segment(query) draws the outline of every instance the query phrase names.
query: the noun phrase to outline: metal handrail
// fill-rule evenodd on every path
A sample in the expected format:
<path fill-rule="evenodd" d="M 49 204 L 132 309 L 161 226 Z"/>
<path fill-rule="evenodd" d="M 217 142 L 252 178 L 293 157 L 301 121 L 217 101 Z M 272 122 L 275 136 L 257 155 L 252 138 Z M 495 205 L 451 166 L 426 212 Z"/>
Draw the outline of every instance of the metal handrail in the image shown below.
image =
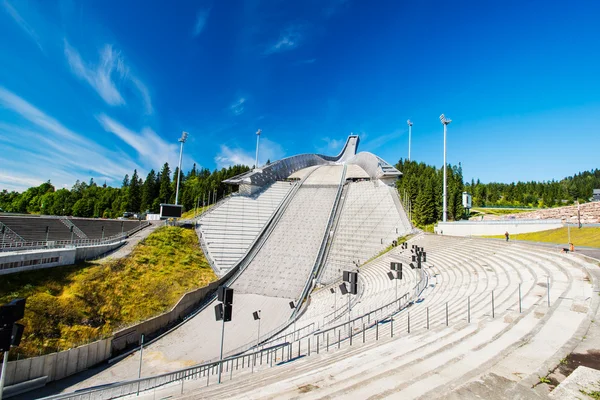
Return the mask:
<path fill-rule="evenodd" d="M 315 284 L 317 272 L 323 260 L 323 256 L 328 242 L 329 242 L 329 234 L 339 203 L 345 180 L 347 165 L 344 164 L 338 189 L 336 196 L 326 227 L 325 233 L 314 263 L 313 267 L 305 285 L 305 287 L 297 303 L 298 305 L 295 309 L 292 315 L 292 319 L 295 319 L 299 314 L 301 306 Z"/>
<path fill-rule="evenodd" d="M 123 240 L 136 233 L 140 230 L 150 225 L 150 223 L 146 221 L 138 226 L 121 234 L 113 235 L 103 239 L 88 239 L 66 240 L 21 242 L 9 243 L 4 243 L 0 244 L 0 252 L 19 251 L 19 249 L 30 250 L 55 248 L 78 247 L 94 245 L 98 245 L 109 244 Z"/>
<path fill-rule="evenodd" d="M 222 364 L 231 363 L 230 370 L 233 374 L 233 361 L 242 359 L 242 370 L 244 366 L 244 360 L 248 357 L 248 365 L 252 363 L 253 369 L 257 359 L 265 353 L 271 355 L 281 349 L 282 353 L 282 360 L 285 353 L 284 349 L 293 346 L 294 343 L 300 343 L 305 336 L 291 342 L 284 341 L 283 343 L 260 349 L 250 353 L 242 353 L 226 357 L 221 360 L 207 362 L 190 367 L 154 376 L 110 384 L 104 386 L 81 390 L 71 393 L 53 395 L 43 399 L 48 400 L 81 399 L 110 399 L 130 395 L 163 386 L 170 383 L 190 379 L 196 379 L 207 374 L 210 380 L 210 371 Z M 320 335 L 354 322 L 360 319 L 366 318 L 406 298 L 404 305 L 396 308 L 379 319 L 374 321 L 373 325 L 378 322 L 389 318 L 413 304 L 428 284 L 428 273 L 422 268 L 421 280 L 410 290 L 415 289 L 414 300 L 408 301 L 409 291 L 401 297 L 377 309 L 356 317 L 350 321 L 323 330 L 318 329 L 306 335 Z M 290 350 L 288 354 L 288 361 L 293 357 Z M 236 368 L 240 367 L 236 363 Z"/>
<path fill-rule="evenodd" d="M 80 390 L 69 393 L 65 393 L 44 397 L 45 400 L 57 400 L 86 398 L 103 399 L 110 399 L 134 394 L 185 379 L 192 379 L 199 378 L 202 374 L 207 372 L 221 364 L 226 364 L 231 362 L 232 367 L 234 361 L 248 357 L 250 361 L 254 356 L 255 360 L 262 356 L 265 352 L 268 354 L 287 347 L 291 344 L 286 342 L 278 345 L 262 349 L 252 353 L 233 356 L 225 358 L 221 361 L 214 361 L 198 364 L 187 368 L 149 377 L 114 383 L 93 388 Z M 115 396 L 115 389 L 118 389 L 118 395 Z M 242 368 L 244 368 L 244 363 L 242 362 Z"/>

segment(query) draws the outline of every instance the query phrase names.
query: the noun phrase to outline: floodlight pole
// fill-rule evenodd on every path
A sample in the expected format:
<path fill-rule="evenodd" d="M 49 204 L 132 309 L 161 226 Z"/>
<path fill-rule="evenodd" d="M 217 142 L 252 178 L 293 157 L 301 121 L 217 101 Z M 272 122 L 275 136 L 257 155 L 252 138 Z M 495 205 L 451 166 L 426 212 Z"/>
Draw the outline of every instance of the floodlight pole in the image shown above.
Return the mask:
<path fill-rule="evenodd" d="M 178 167 L 178 174 L 177 179 L 176 192 L 175 205 L 178 205 L 178 196 L 180 180 L 181 172 L 181 168 L 182 156 L 183 146 L 187 138 L 188 134 L 189 133 L 184 131 L 183 133 L 182 131 L 182 136 L 177 140 L 181 143 L 180 147 L 180 151 Z"/>
<path fill-rule="evenodd" d="M 335 320 L 337 305 L 337 294 L 334 288 L 334 294 L 333 292 L 334 296 L 334 320 Z"/>
<path fill-rule="evenodd" d="M 446 119 L 443 113 L 442 115 L 441 113 L 440 118 L 441 123 L 444 125 L 444 139 L 443 162 L 443 222 L 447 222 L 447 168 L 446 164 L 447 132 L 447 126 L 451 121 L 450 119 Z"/>
<path fill-rule="evenodd" d="M 348 297 L 348 332 L 349 330 L 348 337 L 352 336 L 351 335 L 351 328 L 350 324 L 351 320 L 351 314 L 350 297 L 350 291 L 347 295 Z"/>
<path fill-rule="evenodd" d="M 259 138 L 260 140 L 261 129 L 257 129 L 259 130 L 256 132 L 257 137 L 256 154 L 255 168 L 257 169 L 259 167 L 258 163 L 259 147 Z"/>
<path fill-rule="evenodd" d="M 409 131 L 408 151 L 408 161 L 412 160 L 411 159 L 411 135 L 412 127 L 413 123 L 409 120 L 407 120 L 407 123 Z"/>
<path fill-rule="evenodd" d="M 260 330 L 261 314 L 261 310 L 258 310 L 258 317 L 259 315 L 258 322 L 258 330 L 257 347 L 257 351 L 260 341 Z"/>
<path fill-rule="evenodd" d="M 223 364 L 223 357 L 224 337 L 225 317 L 223 314 L 222 323 L 221 341 L 220 346 L 220 360 L 219 365 L 218 382 L 220 385 L 221 381 L 221 377 Z"/>

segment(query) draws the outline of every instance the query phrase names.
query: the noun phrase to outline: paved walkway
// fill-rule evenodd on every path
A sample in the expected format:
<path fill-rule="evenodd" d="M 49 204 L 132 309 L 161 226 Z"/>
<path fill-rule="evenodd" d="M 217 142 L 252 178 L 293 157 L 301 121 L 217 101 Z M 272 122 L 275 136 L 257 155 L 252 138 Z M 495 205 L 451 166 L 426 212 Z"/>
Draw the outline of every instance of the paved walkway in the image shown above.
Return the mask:
<path fill-rule="evenodd" d="M 123 258 L 129 255 L 131 252 L 139 242 L 147 237 L 159 227 L 164 225 L 156 223 L 151 223 L 151 225 L 139 231 L 129 238 L 128 239 L 126 244 L 111 252 L 107 253 L 101 258 L 93 262 L 100 263 L 104 263 L 109 261 Z"/>

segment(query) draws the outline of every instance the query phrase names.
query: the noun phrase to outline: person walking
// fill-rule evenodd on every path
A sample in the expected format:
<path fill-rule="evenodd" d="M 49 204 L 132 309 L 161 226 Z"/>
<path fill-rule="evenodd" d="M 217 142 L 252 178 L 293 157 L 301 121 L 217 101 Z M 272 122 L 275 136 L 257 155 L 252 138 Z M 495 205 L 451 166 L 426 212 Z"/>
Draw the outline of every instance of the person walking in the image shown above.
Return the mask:
<path fill-rule="evenodd" d="M 509 234 L 507 230 L 505 233 L 506 240 L 508 243 L 509 239 Z"/>

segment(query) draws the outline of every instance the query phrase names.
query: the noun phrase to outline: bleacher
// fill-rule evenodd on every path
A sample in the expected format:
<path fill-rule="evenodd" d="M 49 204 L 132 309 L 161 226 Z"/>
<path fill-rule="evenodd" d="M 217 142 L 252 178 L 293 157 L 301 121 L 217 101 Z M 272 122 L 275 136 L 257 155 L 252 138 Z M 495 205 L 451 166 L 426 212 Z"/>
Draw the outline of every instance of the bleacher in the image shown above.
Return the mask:
<path fill-rule="evenodd" d="M 76 218 L 68 219 L 83 232 L 90 239 L 99 239 L 119 235 L 122 233 L 126 233 L 140 226 L 140 221 L 124 220 L 92 219 Z"/>
<path fill-rule="evenodd" d="M 393 195 L 390 190 L 395 190 L 377 180 L 349 183 L 342 211 L 338 221 L 334 239 L 320 279 L 321 283 L 327 284 L 339 278 L 341 271 L 359 263 L 363 263 L 376 255 L 390 245 L 393 241 L 409 232 L 401 215 L 405 213 L 394 200 Z"/>
<path fill-rule="evenodd" d="M 98 239 L 107 238 L 125 233 L 140 226 L 140 221 L 75 218 L 54 217 L 16 216 L 0 216 L 0 222 L 6 226 L 19 237 L 12 235 L 5 235 L 4 240 L 7 244 L 19 242 L 69 241 L 81 239 L 76 232 L 71 233 L 70 228 L 71 223 L 88 237 L 84 239 Z"/>
<path fill-rule="evenodd" d="M 69 229 L 60 219 L 56 218 L 30 217 L 14 216 L 0 216 L 0 221 L 21 237 L 27 242 L 39 242 L 46 241 L 71 240 L 71 233 Z M 45 233 L 48 229 L 48 234 Z"/>
<path fill-rule="evenodd" d="M 597 266 L 574 254 L 561 254 L 552 249 L 513 242 L 419 234 L 410 239 L 408 250 L 397 246 L 380 257 L 366 262 L 397 238 L 413 230 L 394 188 L 391 184 L 401 173 L 373 154 L 357 154 L 349 165 L 323 164 L 326 159 L 313 155 L 300 155 L 228 180 L 239 185 L 250 178 L 252 192 L 263 184 L 279 179 L 301 179 L 284 205 L 279 208 L 291 185 L 279 182 L 254 197 L 232 197 L 201 218 L 200 232 L 209 249 L 209 256 L 223 265 L 232 265 L 244 254 L 271 215 L 276 217 L 228 283 L 234 289 L 233 320 L 225 324 L 214 319 L 215 298 L 176 329 L 144 347 L 144 351 L 143 374 L 149 378 L 136 382 L 141 353 L 137 352 L 69 390 L 93 387 L 94 393 L 74 392 L 73 397 L 110 398 L 127 395 L 138 398 L 307 398 L 539 398 L 533 388 L 551 368 L 555 368 L 591 326 L 599 308 Z M 311 270 L 322 247 L 332 210 L 337 216 L 320 286 L 301 305 L 293 303 L 311 282 Z M 359 270 L 359 289 L 357 295 L 342 295 L 339 287 L 343 270 Z M 217 361 L 223 333 L 224 357 L 235 356 L 224 364 L 223 383 L 216 385 Z M 427 256 L 422 268 L 411 268 L 413 243 L 425 248 Z M 389 280 L 390 262 L 403 263 L 403 280 Z M 338 193 L 342 193 L 341 210 L 333 208 Z M 342 192 L 338 184 L 347 179 L 361 181 L 347 184 Z M 260 320 L 255 320 L 252 313 L 261 310 Z M 267 350 L 267 354 L 250 353 L 257 349 Z"/>
<path fill-rule="evenodd" d="M 220 205 L 203 216 L 199 221 L 199 229 L 201 239 L 206 245 L 210 258 L 222 274 L 226 273 L 246 252 L 266 223 L 290 190 L 293 184 L 289 182 L 276 182 L 258 194 L 253 196 L 238 195 L 232 196 Z"/>
<path fill-rule="evenodd" d="M 310 272 L 314 264 L 325 233 L 326 225 L 338 191 L 337 187 L 302 186 L 298 190 L 279 222 L 265 243 L 256 256 L 244 271 L 243 278 L 233 284 L 234 289 L 242 293 L 253 293 L 276 297 L 295 298 L 299 296 L 305 285 Z"/>
<path fill-rule="evenodd" d="M 421 295 L 422 300 L 396 315 L 392 324 L 388 318 L 366 330 L 363 340 L 362 326 L 354 326 L 354 342 L 347 341 L 347 330 L 332 331 L 328 348 L 323 334 L 308 335 L 292 345 L 292 362 L 285 362 L 291 353 L 275 353 L 274 368 L 267 365 L 232 370 L 223 384 L 206 386 L 206 378 L 186 381 L 185 398 L 292 398 L 300 395 L 300 388 L 311 388 L 301 396 L 308 399 L 345 397 L 361 398 L 546 398 L 547 392 L 531 388 L 568 354 L 574 340 L 581 340 L 582 326 L 589 325 L 598 303 L 593 297 L 594 284 L 588 281 L 589 271 L 598 268 L 583 259 L 528 245 L 426 235 L 410 242 L 426 248 L 428 262 L 423 265 L 431 283 Z M 351 314 L 356 315 L 390 300 L 391 280 L 386 283 L 389 258 L 408 259 L 409 253 L 398 248 L 387 254 L 387 262 L 377 261 L 364 266 L 360 273 L 367 289 Z M 308 311 L 297 322 L 299 327 L 314 319 L 311 308 L 330 310 L 333 302 L 330 293 L 320 292 L 312 298 Z M 146 395 L 166 397 L 180 388 L 173 384 Z M 410 312 L 410 334 L 408 330 L 408 312 Z M 337 345 L 338 331 L 343 341 Z M 519 303 L 519 284 L 522 298 Z M 550 286 L 548 307 L 548 281 Z"/>

